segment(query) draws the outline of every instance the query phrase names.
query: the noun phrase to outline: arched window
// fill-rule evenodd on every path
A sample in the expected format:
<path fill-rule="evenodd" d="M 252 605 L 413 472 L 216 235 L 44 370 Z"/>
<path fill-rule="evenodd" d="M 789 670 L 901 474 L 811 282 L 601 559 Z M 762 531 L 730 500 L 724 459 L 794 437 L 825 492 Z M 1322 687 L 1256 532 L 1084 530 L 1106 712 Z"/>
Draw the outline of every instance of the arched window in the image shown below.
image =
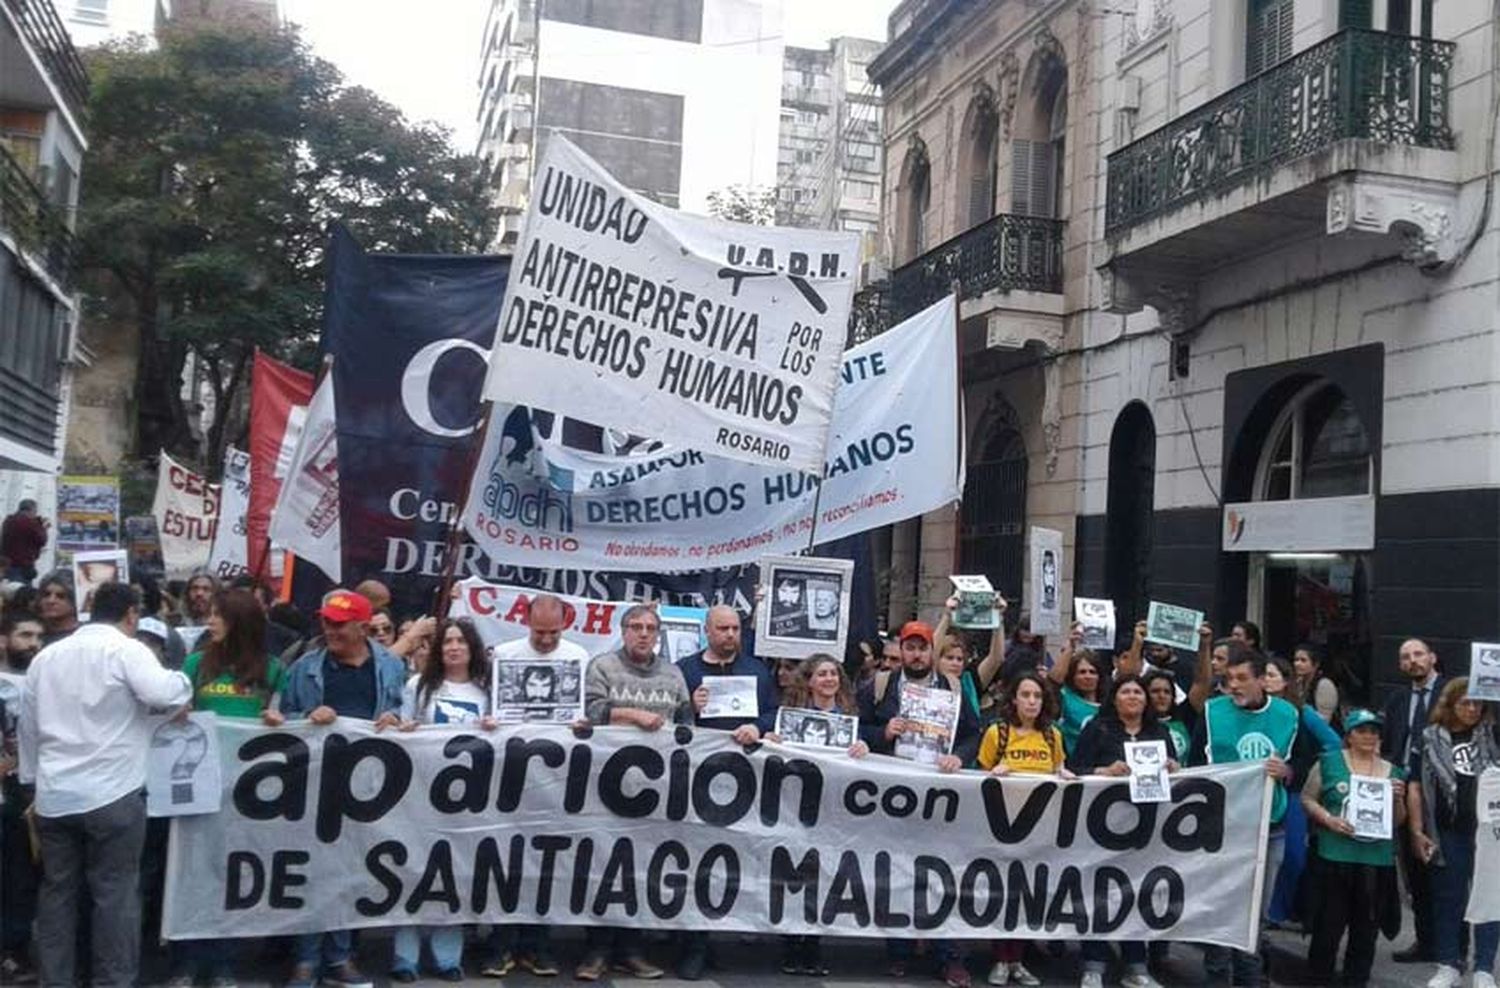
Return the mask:
<path fill-rule="evenodd" d="M 1137 621 L 1145 618 L 1150 599 L 1152 550 L 1154 534 L 1154 484 L 1156 436 L 1153 419 L 1146 405 L 1132 401 L 1120 414 L 1110 435 L 1105 570 L 1107 595 L 1117 604 L 1117 629 L 1129 629 Z"/>
<path fill-rule="evenodd" d="M 1057 52 L 1049 49 L 1034 56 L 1026 74 L 1028 99 L 1018 116 L 1011 151 L 1011 213 L 1061 219 L 1063 212 L 1062 197 L 1068 86 L 1066 68 Z"/>
<path fill-rule="evenodd" d="M 1368 438 L 1352 400 L 1334 385 L 1320 379 L 1300 390 L 1282 411 L 1270 431 L 1257 472 L 1256 500 L 1279 500 L 1371 494 L 1373 490 L 1373 461 Z"/>
<path fill-rule="evenodd" d="M 1012 412 L 1007 406 L 984 443 L 982 456 L 968 468 L 960 512 L 960 567 L 964 573 L 986 575 L 997 590 L 1008 599 L 1017 600 L 1021 597 L 1025 558 L 1025 535 L 1027 460 L 1025 445 Z"/>
<path fill-rule="evenodd" d="M 923 254 L 928 242 L 927 217 L 931 195 L 931 170 L 925 146 L 918 139 L 908 151 L 902 170 L 902 178 L 898 201 L 899 263 L 908 263 Z"/>
<path fill-rule="evenodd" d="M 972 227 L 988 221 L 995 213 L 995 198 L 997 186 L 999 141 L 999 118 L 992 89 L 985 87 L 974 95 L 965 117 L 964 132 L 966 143 L 960 164 L 962 169 L 959 187 L 963 211 L 959 217 L 961 226 Z"/>

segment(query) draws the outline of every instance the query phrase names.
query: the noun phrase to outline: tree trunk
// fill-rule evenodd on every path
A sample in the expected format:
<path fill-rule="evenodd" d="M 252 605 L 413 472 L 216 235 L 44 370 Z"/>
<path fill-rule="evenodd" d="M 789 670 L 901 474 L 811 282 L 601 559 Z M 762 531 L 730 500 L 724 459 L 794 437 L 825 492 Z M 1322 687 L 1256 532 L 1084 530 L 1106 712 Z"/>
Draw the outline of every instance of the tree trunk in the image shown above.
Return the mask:
<path fill-rule="evenodd" d="M 224 459 L 224 453 L 231 427 L 239 412 L 238 399 L 242 382 L 249 364 L 250 350 L 243 350 L 234 360 L 228 380 L 216 383 L 216 401 L 213 419 L 207 439 L 207 452 L 208 462 L 205 466 L 209 475 L 218 478 Z"/>
<path fill-rule="evenodd" d="M 160 300 L 154 286 L 149 286 L 136 301 L 137 323 L 140 336 L 136 382 L 137 431 L 136 454 L 143 459 L 154 457 L 162 450 L 181 456 L 192 440 L 181 396 L 182 373 L 187 349 L 180 343 L 159 338 L 158 329 Z"/>

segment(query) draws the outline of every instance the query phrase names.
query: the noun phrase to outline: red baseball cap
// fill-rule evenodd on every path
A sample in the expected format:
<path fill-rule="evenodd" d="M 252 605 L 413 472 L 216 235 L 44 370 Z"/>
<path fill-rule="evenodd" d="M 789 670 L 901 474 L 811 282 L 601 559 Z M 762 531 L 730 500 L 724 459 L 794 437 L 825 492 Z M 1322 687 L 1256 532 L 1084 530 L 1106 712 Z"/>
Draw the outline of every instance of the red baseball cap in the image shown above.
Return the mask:
<path fill-rule="evenodd" d="M 912 637 L 922 638 L 930 645 L 934 642 L 934 633 L 932 628 L 924 622 L 913 620 L 904 624 L 900 630 L 899 639 L 903 641 Z"/>
<path fill-rule="evenodd" d="M 367 598 L 350 591 L 339 589 L 331 592 L 324 597 L 322 605 L 318 613 L 320 617 L 334 623 L 344 623 L 352 621 L 366 622 L 372 619 L 373 607 Z"/>

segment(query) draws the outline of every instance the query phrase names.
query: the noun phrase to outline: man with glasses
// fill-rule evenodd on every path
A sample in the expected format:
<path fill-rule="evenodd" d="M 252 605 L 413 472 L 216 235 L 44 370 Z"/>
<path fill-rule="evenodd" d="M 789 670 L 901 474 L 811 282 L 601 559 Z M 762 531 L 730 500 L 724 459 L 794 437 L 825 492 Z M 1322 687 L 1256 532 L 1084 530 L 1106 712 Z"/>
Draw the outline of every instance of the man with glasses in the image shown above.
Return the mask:
<path fill-rule="evenodd" d="M 585 712 L 589 723 L 601 726 L 633 726 L 644 731 L 656 731 L 668 723 L 693 724 L 694 718 L 693 700 L 679 668 L 657 654 L 660 625 L 659 616 L 651 605 L 634 605 L 623 614 L 623 648 L 598 655 L 590 663 L 585 680 Z M 616 968 L 639 979 L 659 979 L 664 972 L 641 954 L 642 934 L 640 930 L 592 926 L 587 931 L 587 955 L 574 974 L 580 981 L 599 981 L 613 957 Z"/>

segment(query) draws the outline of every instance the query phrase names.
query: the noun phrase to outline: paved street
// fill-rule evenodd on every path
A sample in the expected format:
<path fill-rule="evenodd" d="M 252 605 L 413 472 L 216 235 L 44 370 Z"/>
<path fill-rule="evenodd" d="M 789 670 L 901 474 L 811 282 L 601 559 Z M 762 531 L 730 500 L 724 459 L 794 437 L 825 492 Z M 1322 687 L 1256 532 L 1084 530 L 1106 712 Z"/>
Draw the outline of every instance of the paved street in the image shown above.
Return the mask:
<path fill-rule="evenodd" d="M 932 986 L 939 982 L 920 968 L 900 982 L 886 977 L 883 950 L 879 940 L 832 939 L 825 942 L 825 959 L 833 974 L 823 979 L 784 976 L 778 971 L 779 945 L 772 939 L 727 935 L 714 939 L 720 966 L 700 982 L 690 983 L 705 988 L 748 988 L 765 985 L 792 985 L 810 988 L 856 986 Z M 570 968 L 580 955 L 582 945 L 576 932 L 558 934 L 558 956 L 565 970 L 561 977 L 544 979 L 517 972 L 498 982 L 478 976 L 471 962 L 469 986 L 521 988 L 575 984 Z M 1294 934 L 1275 931 L 1273 938 L 1273 984 L 1308 984 L 1302 973 L 1307 941 Z M 1396 965 L 1390 959 L 1392 944 L 1381 942 L 1372 988 L 1421 988 L 1433 971 L 1429 965 Z M 1171 950 L 1169 966 L 1157 975 L 1167 987 L 1203 984 L 1200 950 L 1179 945 Z M 1028 966 L 1050 986 L 1077 985 L 1079 962 L 1075 948 L 1056 959 L 1041 952 Z M 242 971 L 242 984 L 276 984 L 285 971 L 284 952 L 273 945 Z M 391 954 L 388 937 L 378 934 L 366 936 L 360 952 L 364 970 L 383 985 L 389 983 L 385 975 Z M 609 988 L 640 988 L 645 985 L 676 986 L 691 984 L 668 978 L 653 983 L 619 976 L 598 983 Z M 976 985 L 981 985 L 988 968 L 988 952 L 977 945 L 969 952 Z M 154 957 L 144 973 L 152 984 L 165 979 L 161 959 Z M 651 953 L 654 960 L 670 956 L 670 945 L 661 942 Z M 1118 984 L 1116 976 L 1106 984 Z"/>

